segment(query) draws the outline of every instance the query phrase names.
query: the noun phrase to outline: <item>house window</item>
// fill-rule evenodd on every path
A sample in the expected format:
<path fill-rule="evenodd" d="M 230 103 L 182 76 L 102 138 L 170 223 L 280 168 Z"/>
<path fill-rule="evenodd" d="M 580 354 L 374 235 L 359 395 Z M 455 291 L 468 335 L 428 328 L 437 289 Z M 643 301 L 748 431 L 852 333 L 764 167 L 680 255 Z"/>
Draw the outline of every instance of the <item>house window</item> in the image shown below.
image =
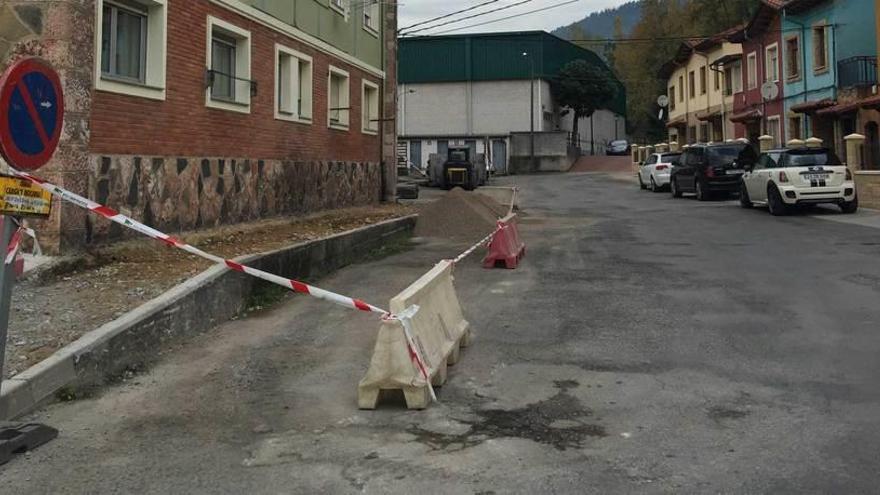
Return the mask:
<path fill-rule="evenodd" d="M 714 90 L 716 91 L 720 91 L 721 89 L 721 74 L 720 69 L 719 71 L 717 67 L 713 69 L 714 77 Z"/>
<path fill-rule="evenodd" d="M 766 131 L 768 135 L 773 137 L 772 143 L 775 148 L 781 145 L 780 140 L 781 136 L 780 129 L 780 119 L 777 115 L 773 117 L 767 117 L 767 127 Z"/>
<path fill-rule="evenodd" d="M 747 55 L 747 72 L 748 88 L 749 90 L 756 89 L 758 84 L 757 83 L 758 80 L 757 75 L 757 57 L 755 51 Z"/>
<path fill-rule="evenodd" d="M 724 69 L 724 79 L 725 87 L 724 94 L 727 96 L 731 96 L 733 93 L 733 81 L 734 83 L 733 74 L 733 66 L 726 66 Z"/>
<path fill-rule="evenodd" d="M 802 134 L 802 116 L 790 116 L 788 123 L 788 128 L 789 140 L 796 139 L 803 139 Z"/>
<path fill-rule="evenodd" d="M 206 106 L 249 114 L 252 94 L 255 90 L 255 85 L 251 80 L 251 40 L 249 32 L 217 18 L 208 17 L 207 77 Z"/>
<path fill-rule="evenodd" d="M 370 134 L 374 134 L 378 133 L 379 125 L 379 86 L 364 79 L 362 89 L 362 132 Z"/>
<path fill-rule="evenodd" d="M 698 139 L 701 142 L 706 142 L 710 141 L 709 136 L 709 128 L 708 123 L 701 123 L 700 126 L 700 135 Z"/>
<path fill-rule="evenodd" d="M 696 95 L 695 82 L 695 73 L 694 71 L 690 71 L 688 77 L 689 90 L 688 88 L 689 96 L 689 98 L 693 99 Z"/>
<path fill-rule="evenodd" d="M 767 47 L 765 51 L 765 81 L 776 82 L 779 80 L 779 74 L 778 70 L 779 66 L 778 45 L 774 44 Z"/>
<path fill-rule="evenodd" d="M 365 29 L 373 34 L 377 34 L 379 30 L 380 8 L 379 0 L 366 0 L 363 7 L 364 21 L 363 25 Z"/>
<path fill-rule="evenodd" d="M 328 125 L 333 128 L 346 130 L 349 128 L 350 102 L 350 96 L 349 73 L 345 71 L 331 66 L 329 70 L 328 85 Z"/>
<path fill-rule="evenodd" d="M 707 94 L 707 78 L 706 67 L 704 66 L 699 68 L 700 82 L 700 94 Z"/>
<path fill-rule="evenodd" d="M 676 94 L 675 87 L 674 85 L 669 87 L 669 100 L 670 110 L 674 111 L 676 107 L 675 105 L 676 103 Z"/>
<path fill-rule="evenodd" d="M 97 0 L 96 23 L 96 58 L 99 62 L 95 67 L 95 89 L 155 99 L 165 99 L 166 47 L 166 31 L 167 17 L 166 0 Z"/>
<path fill-rule="evenodd" d="M 347 6 L 348 0 L 330 0 L 330 7 L 334 10 L 341 14 L 345 15 L 347 11 Z"/>
<path fill-rule="evenodd" d="M 786 55 L 785 53 L 786 61 L 786 78 L 790 80 L 793 79 L 797 79 L 800 75 L 800 45 L 798 37 L 791 37 L 786 40 Z"/>
<path fill-rule="evenodd" d="M 310 123 L 312 116 L 312 103 L 313 93 L 312 58 L 296 51 L 280 45 L 276 45 L 276 108 L 275 115 L 276 119 Z"/>
<path fill-rule="evenodd" d="M 733 94 L 741 93 L 743 89 L 742 84 L 743 84 L 742 73 L 742 66 L 741 61 L 736 61 L 732 66 L 732 90 Z"/>
<path fill-rule="evenodd" d="M 827 35 L 827 28 L 823 23 L 822 25 L 814 26 L 812 30 L 813 56 L 813 67 L 814 71 L 819 72 L 827 70 L 828 66 Z"/>
<path fill-rule="evenodd" d="M 679 101 L 684 101 L 684 80 L 683 76 L 679 76 L 679 82 L 678 86 L 679 90 Z"/>

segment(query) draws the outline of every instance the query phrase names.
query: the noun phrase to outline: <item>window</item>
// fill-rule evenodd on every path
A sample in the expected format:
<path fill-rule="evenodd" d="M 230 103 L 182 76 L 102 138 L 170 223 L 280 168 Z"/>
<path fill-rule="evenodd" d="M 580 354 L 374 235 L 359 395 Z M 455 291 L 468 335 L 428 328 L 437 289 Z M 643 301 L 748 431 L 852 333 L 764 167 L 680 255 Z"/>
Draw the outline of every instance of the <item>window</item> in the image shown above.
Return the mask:
<path fill-rule="evenodd" d="M 688 87 L 689 98 L 693 99 L 696 95 L 695 82 L 695 71 L 690 71 L 688 76 L 688 80 L 689 88 Z"/>
<path fill-rule="evenodd" d="M 349 129 L 350 99 L 349 73 L 345 71 L 331 66 L 329 70 L 328 83 L 328 124 L 331 128 L 335 128 L 345 130 Z"/>
<path fill-rule="evenodd" d="M 742 68 L 741 60 L 732 64 L 732 90 L 733 94 L 741 93 L 743 89 Z"/>
<path fill-rule="evenodd" d="M 716 92 L 721 90 L 721 74 L 720 70 L 716 67 L 713 71 L 714 75 L 714 89 Z"/>
<path fill-rule="evenodd" d="M 369 32 L 373 34 L 378 34 L 379 29 L 380 11 L 380 5 L 378 0 L 365 0 L 363 10 L 364 17 L 363 24 L 364 28 Z"/>
<path fill-rule="evenodd" d="M 206 106 L 249 114 L 251 98 L 256 88 L 255 83 L 250 80 L 251 68 L 250 56 L 251 52 L 250 33 L 234 25 L 213 17 L 208 17 L 207 48 Z"/>
<path fill-rule="evenodd" d="M 312 58 L 289 48 L 276 44 L 276 64 L 275 119 L 307 123 L 311 123 L 312 115 L 313 82 L 312 69 Z"/>
<path fill-rule="evenodd" d="M 733 84 L 734 80 L 733 71 L 733 66 L 727 66 L 724 68 L 724 72 L 725 78 L 724 76 L 725 87 L 724 94 L 727 96 L 731 96 L 733 93 Z"/>
<path fill-rule="evenodd" d="M 95 79 L 95 89 L 161 100 L 165 98 L 166 60 L 166 33 L 167 15 L 166 0 L 97 0 L 95 39 L 96 50 Z"/>
<path fill-rule="evenodd" d="M 700 94 L 706 94 L 708 89 L 707 76 L 706 67 L 704 66 L 699 68 L 700 82 Z"/>
<path fill-rule="evenodd" d="M 773 117 L 767 117 L 767 128 L 766 130 L 767 134 L 773 137 L 772 145 L 776 147 L 780 146 L 781 142 L 780 141 L 781 136 L 780 127 L 780 119 L 777 115 Z"/>
<path fill-rule="evenodd" d="M 755 51 L 747 55 L 747 71 L 748 89 L 752 90 L 757 88 L 757 80 L 758 82 L 757 73 L 757 57 Z"/>
<path fill-rule="evenodd" d="M 675 107 L 676 101 L 676 94 L 675 87 L 674 85 L 669 87 L 669 100 L 670 110 L 675 110 L 676 106 Z"/>
<path fill-rule="evenodd" d="M 823 23 L 820 25 L 814 26 L 812 30 L 813 56 L 813 68 L 815 72 L 821 72 L 828 69 L 827 35 L 827 28 Z"/>
<path fill-rule="evenodd" d="M 700 134 L 698 138 L 699 142 L 708 142 L 710 141 L 709 134 L 709 128 L 708 123 L 701 123 L 699 128 L 700 130 Z"/>
<path fill-rule="evenodd" d="M 765 64 L 765 70 L 764 75 L 765 81 L 776 82 L 779 80 L 779 70 L 778 72 L 779 65 L 778 44 L 769 45 L 765 50 L 765 56 L 764 60 Z"/>
<path fill-rule="evenodd" d="M 347 16 L 347 10 L 349 0 L 330 0 L 330 7 L 339 13 Z"/>
<path fill-rule="evenodd" d="M 802 120 L 801 116 L 789 116 L 788 130 L 789 140 L 796 139 L 803 139 L 801 131 L 802 129 Z"/>
<path fill-rule="evenodd" d="M 791 37 L 786 39 L 786 55 L 785 53 L 786 78 L 790 80 L 799 78 L 800 74 L 800 42 L 798 37 Z"/>
<path fill-rule="evenodd" d="M 679 85 L 678 83 L 679 91 L 679 101 L 684 101 L 684 80 L 683 76 L 679 76 Z"/>
<path fill-rule="evenodd" d="M 362 87 L 362 132 L 369 134 L 374 134 L 378 133 L 379 127 L 379 86 L 364 79 Z"/>

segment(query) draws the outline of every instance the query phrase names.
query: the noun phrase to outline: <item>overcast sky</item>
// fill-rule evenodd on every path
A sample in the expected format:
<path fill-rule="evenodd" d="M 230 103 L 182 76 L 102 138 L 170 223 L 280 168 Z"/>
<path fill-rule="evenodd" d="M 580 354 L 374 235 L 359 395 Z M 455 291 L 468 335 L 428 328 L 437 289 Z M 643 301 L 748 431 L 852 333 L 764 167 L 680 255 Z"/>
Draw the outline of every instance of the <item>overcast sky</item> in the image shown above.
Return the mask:
<path fill-rule="evenodd" d="M 550 31 L 558 27 L 569 24 L 581 19 L 590 13 L 625 3 L 626 0 L 580 0 L 572 4 L 536 13 L 529 14 L 503 21 L 461 30 L 449 34 L 480 32 L 529 30 L 543 30 Z M 406 27 L 412 24 L 480 4 L 489 0 L 399 0 L 400 27 Z M 438 34 L 442 31 L 457 28 L 523 13 L 562 3 L 566 0 L 532 0 L 519 6 L 430 30 L 423 31 L 416 34 Z M 500 0 L 484 7 L 447 19 L 436 22 L 440 23 L 521 2 L 524 0 Z"/>

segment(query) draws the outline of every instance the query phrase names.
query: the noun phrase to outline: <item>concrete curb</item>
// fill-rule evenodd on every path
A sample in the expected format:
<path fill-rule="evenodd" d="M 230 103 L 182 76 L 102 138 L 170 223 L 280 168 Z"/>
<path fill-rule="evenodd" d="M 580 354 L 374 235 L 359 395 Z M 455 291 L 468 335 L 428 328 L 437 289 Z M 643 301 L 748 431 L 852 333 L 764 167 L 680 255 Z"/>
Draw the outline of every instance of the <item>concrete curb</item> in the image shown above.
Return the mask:
<path fill-rule="evenodd" d="M 180 339 L 202 333 L 240 313 L 258 280 L 216 265 L 117 319 L 90 332 L 18 375 L 2 383 L 0 419 L 17 418 L 53 400 L 58 391 L 66 387 L 82 390 L 94 389 L 112 381 L 127 369 L 146 367 L 158 359 L 157 349 Z M 265 253 L 240 257 L 235 260 L 288 278 L 309 279 L 324 275 L 361 259 L 389 239 L 409 235 L 414 227 L 417 215 L 410 215 Z"/>

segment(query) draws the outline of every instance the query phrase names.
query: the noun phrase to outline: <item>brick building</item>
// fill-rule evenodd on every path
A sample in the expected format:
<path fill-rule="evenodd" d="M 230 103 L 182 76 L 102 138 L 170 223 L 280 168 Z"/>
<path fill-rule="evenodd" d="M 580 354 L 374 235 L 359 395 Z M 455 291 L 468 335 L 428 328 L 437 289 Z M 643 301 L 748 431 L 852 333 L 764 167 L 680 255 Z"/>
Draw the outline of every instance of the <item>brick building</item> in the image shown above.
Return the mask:
<path fill-rule="evenodd" d="M 61 144 L 52 162 L 38 172 L 45 178 L 162 230 L 187 230 L 280 215 L 299 214 L 323 209 L 372 203 L 393 196 L 395 183 L 396 45 L 396 2 L 372 0 L 61 0 L 46 2 L 10 0 L 0 4 L 0 69 L 23 56 L 38 55 L 60 70 L 68 109 Z M 40 227 L 44 243 L 55 252 L 122 237 L 122 230 L 77 208 L 56 203 L 51 219 Z"/>

